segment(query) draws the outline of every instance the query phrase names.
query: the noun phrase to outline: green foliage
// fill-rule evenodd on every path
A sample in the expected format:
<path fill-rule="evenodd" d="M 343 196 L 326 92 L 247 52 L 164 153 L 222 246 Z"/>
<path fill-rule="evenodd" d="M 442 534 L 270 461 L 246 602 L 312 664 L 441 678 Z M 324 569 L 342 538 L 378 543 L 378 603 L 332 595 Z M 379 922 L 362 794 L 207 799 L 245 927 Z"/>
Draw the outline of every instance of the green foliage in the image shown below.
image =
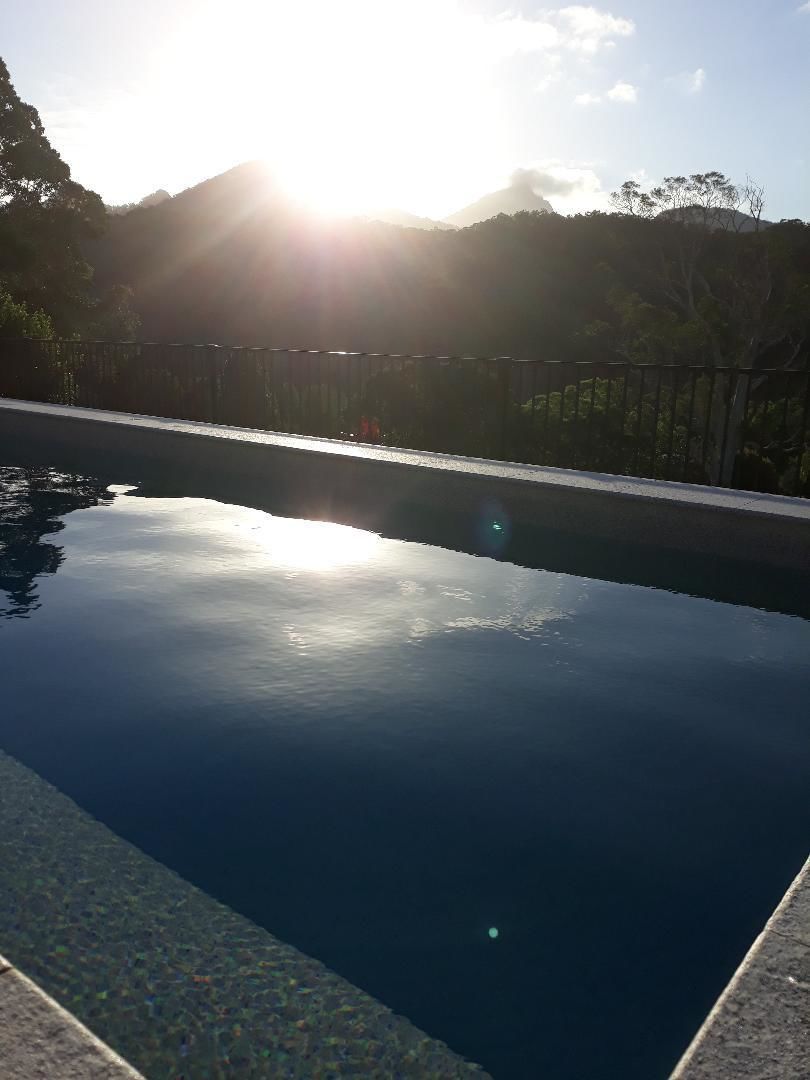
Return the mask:
<path fill-rule="evenodd" d="M 370 379 L 356 407 L 347 411 L 345 421 L 350 430 L 356 430 L 358 413 L 377 419 L 388 443 L 393 445 L 480 456 L 499 456 L 503 407 L 508 408 L 496 364 L 479 364 L 473 360 L 443 361 L 436 359 L 425 362 L 403 360 L 394 362 L 391 369 L 379 372 Z"/>
<path fill-rule="evenodd" d="M 91 290 L 92 271 L 81 248 L 90 238 L 98 237 L 105 227 L 105 213 L 100 198 L 71 179 L 69 168 L 49 143 L 35 108 L 21 101 L 12 85 L 7 67 L 0 58 L 0 284 L 15 301 L 34 311 L 44 311 L 52 322 L 54 332 L 64 337 L 84 332 L 93 321 L 98 300 Z"/>
<path fill-rule="evenodd" d="M 0 286 L 0 338 L 21 338 L 26 337 L 47 339 L 53 337 L 53 326 L 48 316 L 42 311 L 29 311 L 25 305 L 17 302 Z"/>
<path fill-rule="evenodd" d="M 798 460 L 805 417 L 806 377 L 796 374 L 793 382 L 768 386 L 767 380 L 734 383 L 747 401 L 738 446 L 732 447 L 730 425 L 725 423 L 731 391 L 726 376 L 711 377 L 673 368 L 658 375 L 658 370 L 637 368 L 606 378 L 583 379 L 577 384 L 565 378 L 566 386 L 535 395 L 516 408 L 509 427 L 514 432 L 510 457 L 533 463 L 700 483 L 713 482 L 712 467 L 725 443 L 733 465 L 733 484 L 747 490 L 810 494 L 810 448 Z M 774 375 L 769 378 L 784 381 L 787 376 Z"/>
<path fill-rule="evenodd" d="M 709 389 L 705 377 L 695 381 L 694 397 L 689 379 L 660 385 L 648 377 L 645 384 L 641 370 L 623 370 L 621 376 L 580 380 L 579 384 L 569 383 L 561 389 L 535 396 L 521 406 L 521 458 L 535 463 L 587 468 L 614 473 L 639 474 L 652 477 L 702 481 L 706 480 L 701 419 L 704 415 Z"/>
<path fill-rule="evenodd" d="M 88 307 L 85 335 L 92 340 L 129 341 L 134 339 L 140 324 L 140 319 L 132 306 L 132 290 L 125 286 L 112 286 L 101 299 Z"/>
<path fill-rule="evenodd" d="M 754 401 L 742 426 L 741 453 L 738 463 L 738 481 L 745 489 L 810 495 L 810 445 L 805 450 L 800 444 L 802 433 L 810 418 L 806 414 L 805 396 L 800 392 L 804 387 L 804 380 L 797 379 L 793 394 L 784 386 L 785 399 L 777 401 Z M 786 377 L 775 375 L 777 381 Z"/>
<path fill-rule="evenodd" d="M 5 63 L 0 58 L 0 204 L 12 200 L 38 204 L 59 194 L 63 187 L 70 179 L 69 169 L 49 144 L 36 109 L 20 101 L 14 89 Z"/>

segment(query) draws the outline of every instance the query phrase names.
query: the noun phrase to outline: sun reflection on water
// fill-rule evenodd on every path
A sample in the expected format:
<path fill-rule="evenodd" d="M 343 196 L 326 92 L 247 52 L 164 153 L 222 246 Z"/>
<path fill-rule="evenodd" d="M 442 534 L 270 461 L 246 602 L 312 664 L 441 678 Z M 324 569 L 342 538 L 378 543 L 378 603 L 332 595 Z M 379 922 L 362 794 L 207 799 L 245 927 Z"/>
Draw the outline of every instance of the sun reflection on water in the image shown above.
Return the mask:
<path fill-rule="evenodd" d="M 252 528 L 253 535 L 266 550 L 273 565 L 293 570 L 325 572 L 366 563 L 372 559 L 380 540 L 378 534 L 348 526 L 325 522 L 268 517 Z"/>

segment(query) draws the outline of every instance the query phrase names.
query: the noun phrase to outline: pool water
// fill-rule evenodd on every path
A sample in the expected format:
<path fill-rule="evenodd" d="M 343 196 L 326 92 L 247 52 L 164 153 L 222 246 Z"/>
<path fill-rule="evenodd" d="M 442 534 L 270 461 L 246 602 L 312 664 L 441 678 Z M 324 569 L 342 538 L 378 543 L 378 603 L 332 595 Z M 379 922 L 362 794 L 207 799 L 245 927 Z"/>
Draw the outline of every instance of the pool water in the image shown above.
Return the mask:
<path fill-rule="evenodd" d="M 499 1078 L 656 1078 L 668 1073 L 804 859 L 810 834 L 810 621 L 650 588 L 554 573 L 202 499 L 142 497 L 136 489 L 37 469 L 0 469 L 0 686 L 0 746 L 118 834 L 213 897 L 314 958 Z M 14 948 L 0 910 L 0 946 L 14 960 Z"/>

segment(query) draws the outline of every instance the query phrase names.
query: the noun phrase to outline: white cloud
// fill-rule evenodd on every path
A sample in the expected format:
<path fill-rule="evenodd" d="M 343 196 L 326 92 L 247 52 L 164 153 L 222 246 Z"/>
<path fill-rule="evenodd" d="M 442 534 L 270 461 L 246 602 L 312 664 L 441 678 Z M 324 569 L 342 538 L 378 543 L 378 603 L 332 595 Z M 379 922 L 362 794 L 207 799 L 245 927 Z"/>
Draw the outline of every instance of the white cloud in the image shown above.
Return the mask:
<path fill-rule="evenodd" d="M 535 92 L 540 93 L 546 92 L 551 86 L 560 81 L 561 77 L 562 77 L 560 72 L 550 72 L 541 78 L 535 86 Z"/>
<path fill-rule="evenodd" d="M 701 66 L 693 71 L 685 71 L 673 76 L 669 77 L 666 81 L 680 92 L 689 96 L 693 96 L 701 92 L 706 82 L 706 71 Z"/>
<path fill-rule="evenodd" d="M 555 210 L 567 214 L 599 209 L 607 209 L 609 205 L 609 194 L 602 187 L 601 180 L 589 162 L 564 162 L 559 159 L 548 159 L 528 168 L 517 169 L 512 175 L 510 184 L 520 183 L 528 185 L 537 193 L 550 199 Z"/>
<path fill-rule="evenodd" d="M 705 84 L 706 78 L 706 73 L 704 68 L 697 68 L 692 74 L 689 81 L 689 93 L 699 93 Z"/>
<path fill-rule="evenodd" d="M 800 5 L 797 9 L 797 13 L 804 14 L 810 14 L 810 0 L 806 0 L 808 1 Z"/>
<path fill-rule="evenodd" d="M 586 54 L 594 54 L 602 48 L 615 46 L 615 38 L 631 36 L 635 31 L 635 25 L 632 20 L 615 16 L 609 13 L 600 11 L 592 6 L 574 5 L 560 9 L 557 15 L 558 24 L 562 29 L 568 47 Z"/>
<path fill-rule="evenodd" d="M 575 5 L 545 12 L 536 19 L 507 11 L 493 18 L 480 15 L 454 15 L 454 34 L 458 48 L 475 52 L 483 57 L 498 60 L 517 55 L 563 49 L 589 55 L 614 47 L 616 38 L 630 36 L 636 31 L 633 20 L 618 17 L 589 6 Z"/>
<path fill-rule="evenodd" d="M 539 93 L 545 92 L 552 85 L 560 81 L 563 75 L 562 64 L 562 55 L 553 53 L 546 56 L 546 70 L 535 86 L 535 91 Z"/>
<path fill-rule="evenodd" d="M 601 101 L 601 95 L 595 95 L 589 92 L 584 92 L 575 96 L 574 103 L 580 106 L 587 106 L 600 103 Z"/>
<path fill-rule="evenodd" d="M 631 36 L 636 30 L 632 20 L 614 16 L 590 6 L 574 5 L 546 12 L 534 19 L 507 11 L 493 18 L 477 15 L 456 16 L 455 34 L 459 47 L 487 55 L 493 59 L 503 59 L 510 56 L 561 49 L 592 55 L 603 49 L 615 47 L 615 38 Z"/>
<path fill-rule="evenodd" d="M 620 80 L 607 92 L 607 97 L 610 101 L 629 104 L 636 102 L 638 97 L 638 88 L 627 82 Z"/>

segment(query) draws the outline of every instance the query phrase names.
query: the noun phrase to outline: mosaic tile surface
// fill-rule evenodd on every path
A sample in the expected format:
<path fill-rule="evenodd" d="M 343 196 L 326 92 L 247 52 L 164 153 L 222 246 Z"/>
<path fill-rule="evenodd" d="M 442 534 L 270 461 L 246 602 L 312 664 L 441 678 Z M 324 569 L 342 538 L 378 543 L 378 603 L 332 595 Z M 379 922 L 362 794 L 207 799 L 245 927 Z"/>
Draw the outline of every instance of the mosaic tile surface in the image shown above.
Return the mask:
<path fill-rule="evenodd" d="M 151 1080 L 205 1080 L 228 1077 L 338 1078 L 344 1076 L 438 1078 L 486 1077 L 485 1073 L 321 965 L 220 904 L 115 835 L 31 771 L 0 751 L 0 941 L 6 956 Z"/>

